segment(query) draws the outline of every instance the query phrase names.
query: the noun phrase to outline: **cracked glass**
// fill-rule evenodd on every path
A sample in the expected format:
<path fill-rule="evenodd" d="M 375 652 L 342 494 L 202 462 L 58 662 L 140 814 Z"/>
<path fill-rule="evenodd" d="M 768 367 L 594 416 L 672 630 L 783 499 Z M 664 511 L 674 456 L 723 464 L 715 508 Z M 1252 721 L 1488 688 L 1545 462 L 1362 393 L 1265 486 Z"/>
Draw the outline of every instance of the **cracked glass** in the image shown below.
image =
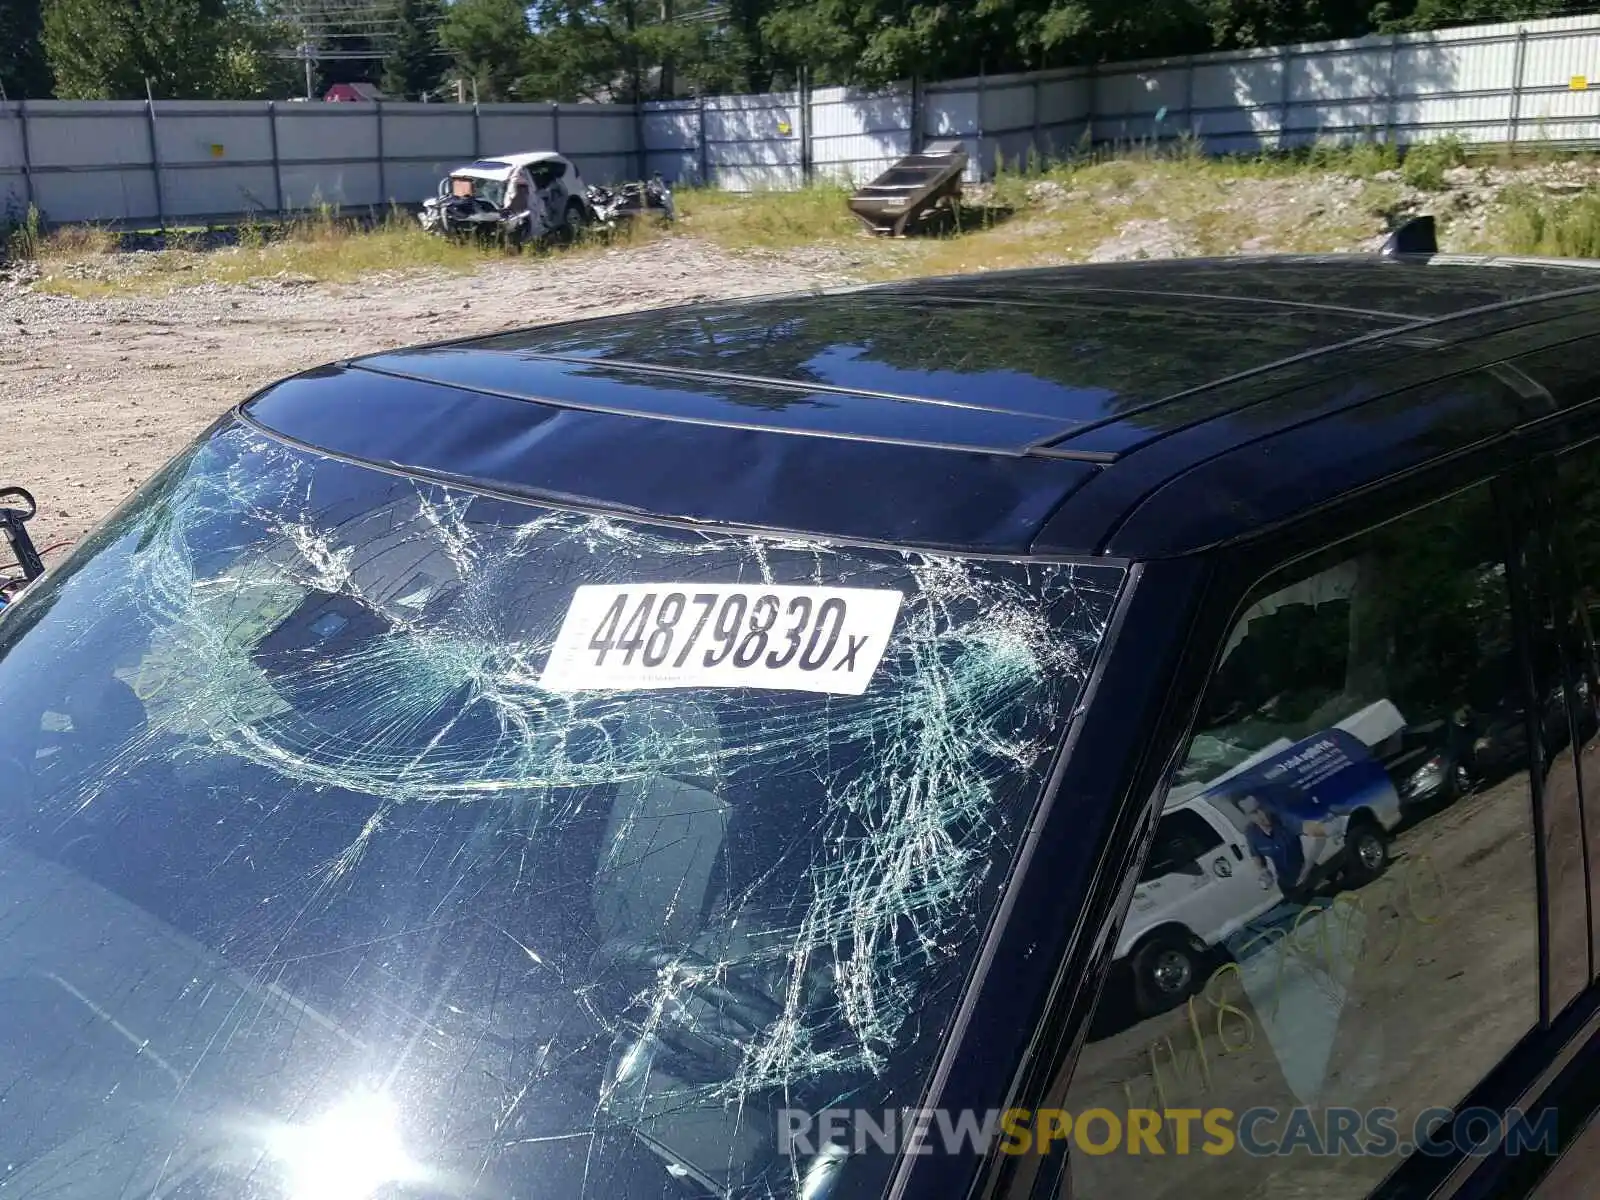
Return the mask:
<path fill-rule="evenodd" d="M 231 423 L 180 457 L 0 620 L 0 1011 L 6 1186 L 68 1197 L 675 1196 L 857 1197 L 878 1194 L 891 1163 L 886 1155 L 792 1159 L 780 1151 L 779 1110 L 916 1105 L 1124 579 L 1119 566 L 1009 562 L 674 527 L 531 505 L 321 457 Z M 549 689 L 540 682 L 577 588 L 745 586 L 759 615 L 763 588 L 868 589 L 900 594 L 879 660 L 860 694 L 729 685 Z"/>

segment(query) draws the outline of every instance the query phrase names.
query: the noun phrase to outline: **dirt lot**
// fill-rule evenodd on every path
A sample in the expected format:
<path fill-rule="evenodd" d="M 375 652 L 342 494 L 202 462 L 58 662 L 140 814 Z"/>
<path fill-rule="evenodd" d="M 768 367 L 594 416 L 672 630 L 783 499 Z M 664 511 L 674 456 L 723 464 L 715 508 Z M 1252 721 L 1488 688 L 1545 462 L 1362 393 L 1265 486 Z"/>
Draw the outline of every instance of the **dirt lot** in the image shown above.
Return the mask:
<path fill-rule="evenodd" d="M 341 357 L 408 344 L 563 319 L 705 299 L 825 286 L 842 281 L 826 256 L 729 255 L 686 239 L 605 253 L 493 264 L 476 274 L 371 279 L 357 286 L 307 285 L 278 280 L 237 288 L 204 287 L 159 297 L 87 301 L 37 293 L 19 284 L 0 283 L 0 410 L 4 430 L 0 483 L 19 483 L 34 491 L 42 511 L 31 528 L 39 547 L 78 538 L 218 414 L 278 377 Z"/>

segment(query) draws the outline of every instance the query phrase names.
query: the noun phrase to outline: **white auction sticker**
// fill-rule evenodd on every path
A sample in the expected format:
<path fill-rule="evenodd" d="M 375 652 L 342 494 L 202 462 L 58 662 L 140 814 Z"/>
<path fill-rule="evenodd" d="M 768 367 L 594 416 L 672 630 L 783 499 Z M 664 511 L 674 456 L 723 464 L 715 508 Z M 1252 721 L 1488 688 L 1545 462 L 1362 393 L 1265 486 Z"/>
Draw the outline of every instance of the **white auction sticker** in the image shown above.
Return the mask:
<path fill-rule="evenodd" d="M 679 583 L 578 586 L 540 681 L 548 691 L 631 690 L 694 687 L 742 687 L 858 695 L 866 689 L 886 649 L 903 597 L 895 590 L 803 586 Z"/>

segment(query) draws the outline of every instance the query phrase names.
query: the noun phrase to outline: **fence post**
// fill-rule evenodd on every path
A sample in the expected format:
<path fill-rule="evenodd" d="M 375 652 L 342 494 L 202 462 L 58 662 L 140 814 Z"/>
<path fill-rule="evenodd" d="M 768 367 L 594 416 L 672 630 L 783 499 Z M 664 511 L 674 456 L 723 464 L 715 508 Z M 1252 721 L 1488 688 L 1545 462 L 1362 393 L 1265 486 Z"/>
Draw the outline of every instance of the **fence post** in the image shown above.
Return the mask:
<path fill-rule="evenodd" d="M 1041 142 L 1041 88 L 1039 80 L 1036 75 L 1032 82 L 1032 129 L 1030 137 L 1030 141 L 1033 151 L 1033 158 L 1038 165 L 1042 166 L 1045 155 Z"/>
<path fill-rule="evenodd" d="M 148 79 L 146 79 L 147 95 L 147 131 L 148 145 L 151 161 L 157 213 L 164 244 L 167 236 L 167 226 L 159 156 L 153 93 Z"/>
<path fill-rule="evenodd" d="M 19 121 L 25 201 L 30 208 L 36 206 L 36 195 L 32 178 L 31 152 L 26 105 L 26 97 L 18 101 L 18 115 Z"/>
<path fill-rule="evenodd" d="M 1083 143 L 1092 156 L 1095 140 L 1095 125 L 1097 98 L 1097 64 L 1091 62 L 1088 66 L 1086 75 L 1087 89 L 1087 98 L 1085 114 L 1085 129 L 1083 137 Z"/>
<path fill-rule="evenodd" d="M 639 179 L 645 178 L 647 171 L 647 158 L 644 128 L 644 101 L 637 99 L 637 93 L 632 104 L 635 139 L 635 151 L 633 156 L 637 166 L 635 177 Z"/>
<path fill-rule="evenodd" d="M 560 109 L 559 102 L 551 102 L 552 130 L 552 149 L 556 152 L 560 152 Z"/>
<path fill-rule="evenodd" d="M 380 205 L 387 205 L 391 199 L 388 195 L 385 160 L 385 146 L 383 116 L 383 100 L 375 99 L 378 185 Z"/>
<path fill-rule="evenodd" d="M 925 143 L 926 109 L 926 90 L 920 74 L 914 74 L 910 79 L 911 97 L 911 108 L 908 132 L 908 153 L 916 154 L 921 152 Z"/>
<path fill-rule="evenodd" d="M 275 100 L 268 100 L 267 105 L 269 128 L 269 137 L 272 165 L 274 192 L 275 213 L 282 215 L 284 208 L 284 202 Z"/>
<path fill-rule="evenodd" d="M 702 92 L 697 98 L 697 153 L 698 175 L 701 186 L 710 186 L 706 117 L 707 109 L 705 96 Z"/>
<path fill-rule="evenodd" d="M 814 148 L 811 75 L 809 66 L 801 69 L 800 79 L 799 114 L 801 122 L 801 133 L 800 148 L 803 186 L 809 187 L 814 179 Z"/>
<path fill-rule="evenodd" d="M 1509 143 L 1514 146 L 1518 143 L 1522 93 L 1523 89 L 1527 40 L 1527 28 L 1519 26 L 1514 60 L 1509 119 Z"/>
<path fill-rule="evenodd" d="M 984 68 L 980 65 L 979 73 L 976 112 L 978 174 L 980 182 L 984 180 L 987 163 L 984 144 L 985 140 L 984 105 L 986 94 L 986 78 Z"/>
<path fill-rule="evenodd" d="M 1278 148 L 1281 152 L 1288 148 L 1289 127 L 1288 122 L 1292 93 L 1292 56 L 1290 48 L 1286 46 L 1280 50 L 1279 56 L 1281 65 L 1282 79 L 1278 119 Z"/>
<path fill-rule="evenodd" d="M 1192 139 L 1198 135 L 1194 106 L 1194 93 L 1196 69 L 1195 55 L 1191 54 L 1187 59 L 1185 78 L 1184 106 L 1185 120 L 1189 135 Z"/>
<path fill-rule="evenodd" d="M 481 144 L 481 130 L 479 102 L 475 99 L 473 103 L 473 155 L 474 161 L 482 157 Z"/>
<path fill-rule="evenodd" d="M 1399 43 L 1399 35 L 1391 35 L 1387 67 L 1386 86 L 1386 116 L 1385 145 L 1393 149 L 1395 142 L 1396 111 L 1397 105 L 1397 66 Z"/>

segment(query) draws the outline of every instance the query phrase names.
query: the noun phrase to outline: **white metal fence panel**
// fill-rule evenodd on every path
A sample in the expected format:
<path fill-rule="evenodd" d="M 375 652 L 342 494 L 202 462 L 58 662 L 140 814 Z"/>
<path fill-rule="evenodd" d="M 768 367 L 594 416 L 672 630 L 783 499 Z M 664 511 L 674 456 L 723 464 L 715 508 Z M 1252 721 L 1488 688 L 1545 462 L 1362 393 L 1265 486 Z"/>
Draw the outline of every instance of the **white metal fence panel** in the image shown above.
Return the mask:
<path fill-rule="evenodd" d="M 1450 134 L 1475 142 L 1600 143 L 1600 14 L 945 82 L 868 92 L 843 88 L 630 105 L 463 105 L 216 102 L 0 102 L 0 216 L 37 204 L 54 222 L 195 220 L 249 212 L 298 210 L 320 202 L 358 208 L 421 201 L 451 165 L 491 154 L 550 147 L 573 157 L 587 181 L 602 183 L 657 170 L 672 182 L 698 181 L 734 190 L 798 187 L 809 178 L 866 180 L 931 139 L 959 138 L 968 143 L 973 180 L 1036 155 L 1059 156 L 1084 144 L 1194 136 L 1212 154 L 1367 138 L 1409 144 Z"/>
<path fill-rule="evenodd" d="M 553 105 L 552 130 L 548 148 L 557 150 L 571 158 L 586 183 L 607 183 L 638 175 L 645 169 L 639 127 L 641 115 L 630 105 L 610 104 Z M 536 142 L 527 149 L 542 148 Z"/>
<path fill-rule="evenodd" d="M 640 131 L 645 147 L 645 170 L 647 174 L 660 173 L 665 179 L 705 182 L 707 167 L 702 151 L 703 111 L 699 100 L 646 104 L 641 115 Z"/>
<path fill-rule="evenodd" d="M 817 175 L 848 183 L 864 183 L 882 173 L 899 158 L 911 153 L 914 98 L 909 88 L 875 94 L 841 87 L 815 90 L 810 103 L 811 160 Z"/>
<path fill-rule="evenodd" d="M 19 103 L 0 103 L 0 221 L 10 215 L 22 213 L 26 208 L 29 184 L 22 165 L 28 160 L 23 141 L 23 125 L 19 115 Z"/>
<path fill-rule="evenodd" d="M 469 106 L 403 103 L 123 102 L 48 102 L 0 104 L 0 220 L 13 219 L 32 203 L 52 222 L 137 222 L 210 220 L 254 212 L 295 212 L 323 204 L 355 209 L 418 203 L 433 193 L 448 168 L 489 154 L 557 148 L 572 158 L 587 181 L 607 182 L 638 173 L 640 165 L 639 117 L 631 105 L 541 105 Z"/>
<path fill-rule="evenodd" d="M 1041 75 L 1037 81 L 1037 109 L 1039 124 L 1038 151 L 1047 158 L 1059 157 L 1077 148 L 1090 133 L 1092 83 L 1087 72 L 1079 71 L 1064 75 Z"/>
<path fill-rule="evenodd" d="M 908 96 L 894 112 L 894 98 L 875 96 L 840 87 L 818 89 L 811 95 L 807 113 L 810 119 L 811 159 L 815 176 L 847 184 L 865 182 L 878 174 L 897 157 L 910 152 L 910 105 Z"/>
<path fill-rule="evenodd" d="M 709 184 L 735 191 L 777 190 L 799 188 L 804 180 L 802 112 L 798 93 L 772 93 L 755 95 L 706 98 L 703 119 L 704 160 Z"/>

